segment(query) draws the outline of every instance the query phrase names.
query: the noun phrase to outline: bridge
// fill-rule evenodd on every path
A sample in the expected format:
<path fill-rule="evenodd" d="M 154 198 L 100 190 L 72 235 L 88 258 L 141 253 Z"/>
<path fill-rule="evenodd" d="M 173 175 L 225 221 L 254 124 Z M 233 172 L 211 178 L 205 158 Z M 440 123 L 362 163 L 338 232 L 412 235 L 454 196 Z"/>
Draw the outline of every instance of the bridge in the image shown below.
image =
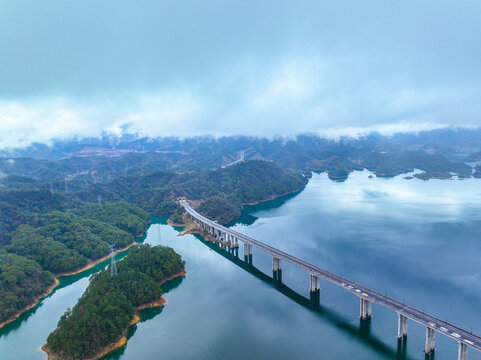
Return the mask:
<path fill-rule="evenodd" d="M 408 318 L 426 327 L 426 337 L 424 351 L 427 355 L 435 352 L 436 332 L 458 341 L 458 360 L 467 360 L 469 346 L 481 352 L 481 337 L 398 301 L 324 269 L 261 242 L 255 239 L 225 227 L 199 214 L 190 206 L 185 198 L 179 198 L 179 202 L 184 208 L 197 227 L 216 239 L 225 247 L 238 251 L 239 242 L 243 242 L 245 262 L 252 264 L 252 247 L 256 247 L 272 256 L 273 260 L 273 278 L 282 282 L 282 260 L 290 263 L 307 272 L 310 278 L 310 288 L 311 300 L 319 302 L 320 298 L 320 279 L 326 280 L 345 289 L 360 298 L 360 318 L 366 320 L 371 318 L 372 308 L 372 302 L 398 313 L 398 339 L 403 340 L 407 337 L 408 329 Z"/>

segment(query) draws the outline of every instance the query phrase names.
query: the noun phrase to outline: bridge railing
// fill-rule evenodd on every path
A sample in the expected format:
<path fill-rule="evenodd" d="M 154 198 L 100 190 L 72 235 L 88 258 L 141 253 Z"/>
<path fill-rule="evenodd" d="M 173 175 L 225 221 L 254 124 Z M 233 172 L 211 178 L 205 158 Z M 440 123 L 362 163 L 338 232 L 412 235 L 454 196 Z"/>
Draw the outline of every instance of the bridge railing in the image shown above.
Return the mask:
<path fill-rule="evenodd" d="M 365 315 L 370 319 L 370 303 L 373 302 L 379 305 L 390 309 L 401 315 L 399 318 L 399 328 L 405 327 L 404 337 L 407 333 L 407 325 L 401 325 L 403 316 L 423 325 L 428 329 L 427 335 L 425 352 L 429 353 L 434 351 L 434 330 L 459 342 L 460 344 L 458 360 L 465 360 L 466 350 L 465 345 L 481 351 L 481 337 L 474 334 L 396 300 L 317 266 L 307 262 L 255 239 L 231 229 L 225 227 L 209 219 L 198 213 L 189 205 L 187 201 L 183 198 L 179 202 L 185 209 L 189 215 L 209 227 L 259 249 L 267 253 L 276 259 L 281 259 L 290 263 L 304 270 L 312 276 L 322 278 L 343 288 L 361 298 L 361 318 Z"/>

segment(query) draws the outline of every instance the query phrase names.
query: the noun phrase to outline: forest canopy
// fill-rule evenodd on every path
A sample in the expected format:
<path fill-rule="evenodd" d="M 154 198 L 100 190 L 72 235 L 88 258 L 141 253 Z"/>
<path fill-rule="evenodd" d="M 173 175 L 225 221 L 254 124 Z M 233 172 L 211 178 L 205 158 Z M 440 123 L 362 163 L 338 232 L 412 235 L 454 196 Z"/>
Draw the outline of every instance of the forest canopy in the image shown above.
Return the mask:
<path fill-rule="evenodd" d="M 225 223 L 240 215 L 243 204 L 267 199 L 274 196 L 302 189 L 308 181 L 301 175 L 283 170 L 273 162 L 256 160 L 242 162 L 225 168 L 179 172 L 152 169 L 150 173 L 122 174 L 108 181 L 87 182 L 86 186 L 74 191 L 68 187 L 84 175 L 75 171 L 77 166 L 90 166 L 91 160 L 79 158 L 69 161 L 59 160 L 54 167 L 50 162 L 47 170 L 41 160 L 23 159 L 15 169 L 24 170 L 24 174 L 8 173 L 7 188 L 0 189 L 0 250 L 18 267 L 23 263 L 30 271 L 32 266 L 39 270 L 29 279 L 31 291 L 26 291 L 23 282 L 19 280 L 16 286 L 10 286 L 0 304 L 0 314 L 11 314 L 13 299 L 22 306 L 33 302 L 49 286 L 52 275 L 75 271 L 88 263 L 108 254 L 110 245 L 121 248 L 132 242 L 134 237 L 144 233 L 150 220 L 149 213 L 160 215 L 169 215 L 178 223 L 182 221 L 183 210 L 175 201 L 180 195 L 201 202 L 200 211 L 211 218 Z M 64 190 L 59 192 L 59 186 L 45 181 L 54 177 L 54 171 L 71 172 L 78 175 L 63 180 Z M 5 168 L 12 172 L 14 168 L 8 161 Z M 29 170 L 38 166 L 37 170 L 31 174 Z M 0 268 L 0 277 L 4 275 L 4 268 Z M 18 278 L 22 278 L 21 273 L 15 273 Z"/>
<path fill-rule="evenodd" d="M 98 259 L 108 254 L 110 244 L 120 249 L 131 243 L 134 236 L 145 231 L 150 220 L 149 215 L 138 207 L 125 203 L 85 204 L 80 201 L 46 191 L 0 191 L 0 264 L 0 322 L 4 321 L 26 306 L 31 304 L 54 283 L 53 274 L 72 272 L 86 265 L 88 261 Z"/>
<path fill-rule="evenodd" d="M 180 256 L 172 248 L 160 246 L 139 245 L 131 249 L 128 255 L 118 263 L 118 276 L 111 277 L 109 268 L 92 276 L 89 286 L 73 309 L 66 312 L 61 318 L 55 331 L 50 334 L 47 340 L 49 351 L 57 355 L 62 359 L 81 359 L 92 356 L 100 351 L 108 345 L 119 340 L 125 333 L 138 306 L 158 300 L 163 293 L 158 284 L 166 278 L 183 270 L 185 263 Z"/>

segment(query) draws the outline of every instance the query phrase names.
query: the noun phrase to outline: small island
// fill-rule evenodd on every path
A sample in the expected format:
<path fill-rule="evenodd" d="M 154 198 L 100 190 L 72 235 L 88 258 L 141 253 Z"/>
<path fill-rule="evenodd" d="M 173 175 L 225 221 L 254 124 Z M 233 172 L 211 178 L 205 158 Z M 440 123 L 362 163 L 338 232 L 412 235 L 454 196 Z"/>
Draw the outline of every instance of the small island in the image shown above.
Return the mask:
<path fill-rule="evenodd" d="M 166 302 L 161 297 L 163 292 L 158 285 L 175 277 L 185 275 L 184 267 L 185 263 L 180 256 L 172 248 L 161 246 L 140 245 L 133 248 L 127 257 L 118 263 L 118 274 L 112 276 L 110 268 L 93 275 L 88 287 L 73 309 L 68 309 L 58 322 L 58 327 L 47 337 L 47 343 L 42 348 L 48 355 L 48 360 L 81 359 L 97 359 L 127 343 L 127 331 L 129 327 L 139 321 L 137 311 L 149 307 L 162 305 Z"/>

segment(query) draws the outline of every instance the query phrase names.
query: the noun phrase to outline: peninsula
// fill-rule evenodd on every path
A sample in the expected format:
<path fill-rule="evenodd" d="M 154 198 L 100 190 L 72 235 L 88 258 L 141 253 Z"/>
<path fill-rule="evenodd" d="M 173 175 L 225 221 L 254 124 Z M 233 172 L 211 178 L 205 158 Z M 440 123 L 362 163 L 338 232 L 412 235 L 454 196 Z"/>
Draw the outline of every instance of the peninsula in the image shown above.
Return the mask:
<path fill-rule="evenodd" d="M 162 291 L 158 285 L 177 276 L 185 276 L 185 263 L 182 259 L 172 248 L 160 246 L 139 245 L 131 250 L 128 256 L 118 263 L 118 274 L 112 276 L 110 269 L 103 270 L 92 277 L 89 286 L 73 309 L 68 311 L 61 317 L 56 330 L 49 335 L 47 342 L 42 348 L 47 354 L 49 360 L 78 359 L 97 359 L 118 347 L 125 345 L 126 341 L 127 329 L 140 320 L 136 311 L 149 307 L 162 305 L 166 303 L 161 297 Z"/>

